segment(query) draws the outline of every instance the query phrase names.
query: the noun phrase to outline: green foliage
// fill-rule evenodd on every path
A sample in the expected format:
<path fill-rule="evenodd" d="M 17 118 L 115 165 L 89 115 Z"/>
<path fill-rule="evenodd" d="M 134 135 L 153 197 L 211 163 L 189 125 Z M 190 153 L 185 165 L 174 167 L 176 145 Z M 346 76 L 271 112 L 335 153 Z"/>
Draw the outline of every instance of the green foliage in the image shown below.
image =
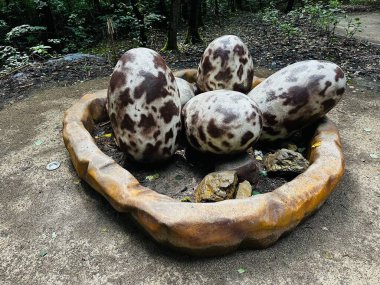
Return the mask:
<path fill-rule="evenodd" d="M 33 57 L 37 57 L 41 59 L 43 59 L 51 56 L 48 51 L 48 50 L 52 48 L 50 46 L 42 45 L 38 45 L 30 48 L 32 58 Z"/>
<path fill-rule="evenodd" d="M 23 25 L 19 25 L 21 26 L 17 26 L 12 29 L 7 33 L 5 38 L 6 42 L 12 44 L 12 45 L 21 49 L 24 49 L 39 42 L 41 37 L 42 32 L 46 31 L 46 27 L 37 26 Z"/>
<path fill-rule="evenodd" d="M 329 37 L 334 35 L 336 27 L 339 21 L 339 15 L 342 11 L 340 8 L 341 2 L 337 0 L 330 0 L 327 5 L 320 1 L 313 3 L 310 1 L 305 1 L 305 4 L 303 8 L 300 8 L 299 12 L 306 17 L 310 24 L 318 28 L 321 34 L 327 34 Z"/>
<path fill-rule="evenodd" d="M 29 57 L 24 53 L 22 53 L 18 51 L 14 47 L 8 46 L 0 46 L 0 65 L 4 69 L 0 71 L 0 75 L 4 74 L 16 68 L 23 66 L 29 62 Z"/>
<path fill-rule="evenodd" d="M 361 32 L 362 31 L 360 18 L 356 17 L 357 18 L 348 18 L 346 14 L 347 24 L 346 28 L 345 26 L 346 38 L 351 39 L 357 32 Z"/>
<path fill-rule="evenodd" d="M 263 21 L 265 23 L 274 27 L 279 31 L 287 38 L 291 38 L 297 36 L 301 34 L 301 30 L 297 27 L 299 15 L 297 13 L 293 12 L 287 15 L 283 15 L 280 11 L 274 8 L 272 3 L 271 7 L 265 8 L 263 12 L 259 13 L 259 15 Z"/>

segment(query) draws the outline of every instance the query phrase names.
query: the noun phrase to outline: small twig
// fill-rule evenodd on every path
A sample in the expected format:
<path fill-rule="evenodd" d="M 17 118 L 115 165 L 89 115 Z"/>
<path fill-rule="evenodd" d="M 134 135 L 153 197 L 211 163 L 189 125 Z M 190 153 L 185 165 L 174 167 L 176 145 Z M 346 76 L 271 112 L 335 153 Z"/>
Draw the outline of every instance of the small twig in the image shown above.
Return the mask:
<path fill-rule="evenodd" d="M 13 73 L 16 71 L 18 71 L 31 65 L 30 64 L 30 63 L 27 64 L 22 66 L 11 70 L 7 73 L 3 74 L 5 75 L 0 76 L 0 80 Z"/>
<path fill-rule="evenodd" d="M 101 127 L 102 127 L 110 123 L 110 121 L 105 122 L 98 125 Z"/>
<path fill-rule="evenodd" d="M 20 86 L 18 87 L 20 88 L 24 88 L 29 87 L 35 84 L 31 83 L 26 85 Z"/>

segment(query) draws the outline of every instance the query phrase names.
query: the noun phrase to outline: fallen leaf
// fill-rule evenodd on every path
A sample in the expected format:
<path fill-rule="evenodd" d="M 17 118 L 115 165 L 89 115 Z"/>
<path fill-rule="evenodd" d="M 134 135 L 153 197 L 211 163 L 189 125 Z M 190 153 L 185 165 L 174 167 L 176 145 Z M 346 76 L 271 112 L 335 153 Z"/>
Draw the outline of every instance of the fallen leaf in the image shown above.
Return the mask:
<path fill-rule="evenodd" d="M 321 142 L 318 142 L 314 143 L 311 147 L 311 148 L 315 148 L 321 146 L 322 143 Z"/>
<path fill-rule="evenodd" d="M 42 257 L 43 257 L 47 255 L 47 251 L 45 249 L 41 249 L 39 254 L 41 258 Z"/>
<path fill-rule="evenodd" d="M 183 176 L 181 175 L 176 175 L 175 178 L 175 180 L 182 180 L 183 178 Z"/>
<path fill-rule="evenodd" d="M 334 259 L 334 255 L 330 252 L 328 252 L 326 251 L 322 253 L 322 256 L 326 259 L 333 260 Z"/>
<path fill-rule="evenodd" d="M 366 132 L 371 132 L 373 130 L 370 128 L 364 128 L 363 130 Z"/>
<path fill-rule="evenodd" d="M 100 136 L 100 137 L 104 138 L 108 138 L 112 137 L 112 133 L 107 133 Z"/>
<path fill-rule="evenodd" d="M 158 173 L 154 173 L 156 174 L 146 176 L 145 179 L 145 180 L 152 181 L 153 181 L 159 178 L 159 174 Z"/>
<path fill-rule="evenodd" d="M 240 274 L 244 273 L 247 271 L 243 268 L 240 268 L 236 271 Z"/>
<path fill-rule="evenodd" d="M 55 240 L 57 236 L 58 235 L 54 232 L 53 232 L 51 237 L 53 241 L 54 240 Z"/>
<path fill-rule="evenodd" d="M 265 176 L 266 178 L 267 174 L 267 171 L 263 170 L 261 170 L 260 173 L 261 176 Z"/>
<path fill-rule="evenodd" d="M 261 193 L 257 191 L 253 191 L 252 194 L 252 196 L 258 195 L 261 194 Z"/>
<path fill-rule="evenodd" d="M 104 232 L 108 232 L 108 229 L 106 228 L 101 228 L 100 231 L 104 233 Z"/>
<path fill-rule="evenodd" d="M 378 159 L 379 157 L 380 156 L 376 153 L 371 153 L 370 156 L 371 158 Z"/>
<path fill-rule="evenodd" d="M 259 161 L 262 161 L 264 159 L 260 156 L 256 156 L 255 159 Z"/>
<path fill-rule="evenodd" d="M 77 179 L 73 181 L 74 184 L 79 185 L 81 181 L 80 179 Z"/>
<path fill-rule="evenodd" d="M 34 142 L 34 143 L 36 146 L 40 146 L 43 142 L 43 141 L 39 139 Z"/>
<path fill-rule="evenodd" d="M 184 202 L 191 202 L 191 201 L 190 197 L 187 196 L 183 198 L 179 201 Z"/>

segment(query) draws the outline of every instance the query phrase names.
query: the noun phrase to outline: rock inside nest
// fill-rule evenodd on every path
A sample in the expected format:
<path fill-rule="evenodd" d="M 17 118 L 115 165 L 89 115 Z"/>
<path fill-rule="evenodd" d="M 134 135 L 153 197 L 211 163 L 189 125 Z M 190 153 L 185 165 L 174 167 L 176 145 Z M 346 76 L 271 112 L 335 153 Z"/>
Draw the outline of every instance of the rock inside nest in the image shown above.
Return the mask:
<path fill-rule="evenodd" d="M 265 156 L 264 160 L 264 164 L 266 168 L 268 173 L 277 175 L 290 176 L 295 176 L 300 174 L 306 170 L 309 165 L 309 161 L 302 156 L 302 154 L 285 148 L 279 150 L 274 153 L 271 153 Z"/>
<path fill-rule="evenodd" d="M 238 181 L 237 175 L 235 171 L 221 171 L 219 172 L 214 172 L 207 175 L 204 178 L 201 182 L 197 187 L 195 191 L 195 198 L 196 202 L 216 202 L 234 198 L 235 193 L 237 189 L 237 185 Z"/>

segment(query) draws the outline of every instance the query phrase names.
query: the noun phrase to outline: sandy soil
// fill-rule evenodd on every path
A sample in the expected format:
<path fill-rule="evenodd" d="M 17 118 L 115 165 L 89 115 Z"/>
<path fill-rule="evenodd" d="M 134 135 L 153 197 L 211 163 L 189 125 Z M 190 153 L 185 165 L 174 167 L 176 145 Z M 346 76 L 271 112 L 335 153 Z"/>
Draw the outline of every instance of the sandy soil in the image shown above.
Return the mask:
<path fill-rule="evenodd" d="M 355 35 L 356 38 L 366 40 L 371 43 L 380 46 L 380 12 L 363 12 L 361 13 L 350 13 L 347 19 L 341 20 L 337 26 L 337 30 L 338 34 L 345 35 L 347 27 L 348 19 L 360 18 L 361 24 L 362 32 L 357 32 Z"/>
<path fill-rule="evenodd" d="M 346 171 L 343 179 L 325 205 L 314 215 L 275 245 L 265 250 L 242 250 L 223 257 L 200 259 L 179 254 L 157 245 L 134 224 L 129 217 L 118 213 L 111 208 L 107 201 L 78 179 L 63 143 L 61 134 L 63 112 L 87 92 L 105 88 L 109 78 L 103 78 L 65 87 L 36 91 L 25 99 L 8 106 L 0 111 L 0 179 L 1 183 L 0 200 L 0 284 L 11 284 L 306 284 L 376 284 L 380 278 L 380 159 L 375 157 L 380 155 L 380 92 L 379 83 L 359 78 L 350 82 L 351 87 L 338 105 L 329 115 L 337 124 L 340 129 L 347 163 Z M 61 161 L 61 167 L 54 171 L 46 171 L 46 165 L 53 160 Z M 240 268 L 246 269 L 244 273 L 237 273 Z"/>

